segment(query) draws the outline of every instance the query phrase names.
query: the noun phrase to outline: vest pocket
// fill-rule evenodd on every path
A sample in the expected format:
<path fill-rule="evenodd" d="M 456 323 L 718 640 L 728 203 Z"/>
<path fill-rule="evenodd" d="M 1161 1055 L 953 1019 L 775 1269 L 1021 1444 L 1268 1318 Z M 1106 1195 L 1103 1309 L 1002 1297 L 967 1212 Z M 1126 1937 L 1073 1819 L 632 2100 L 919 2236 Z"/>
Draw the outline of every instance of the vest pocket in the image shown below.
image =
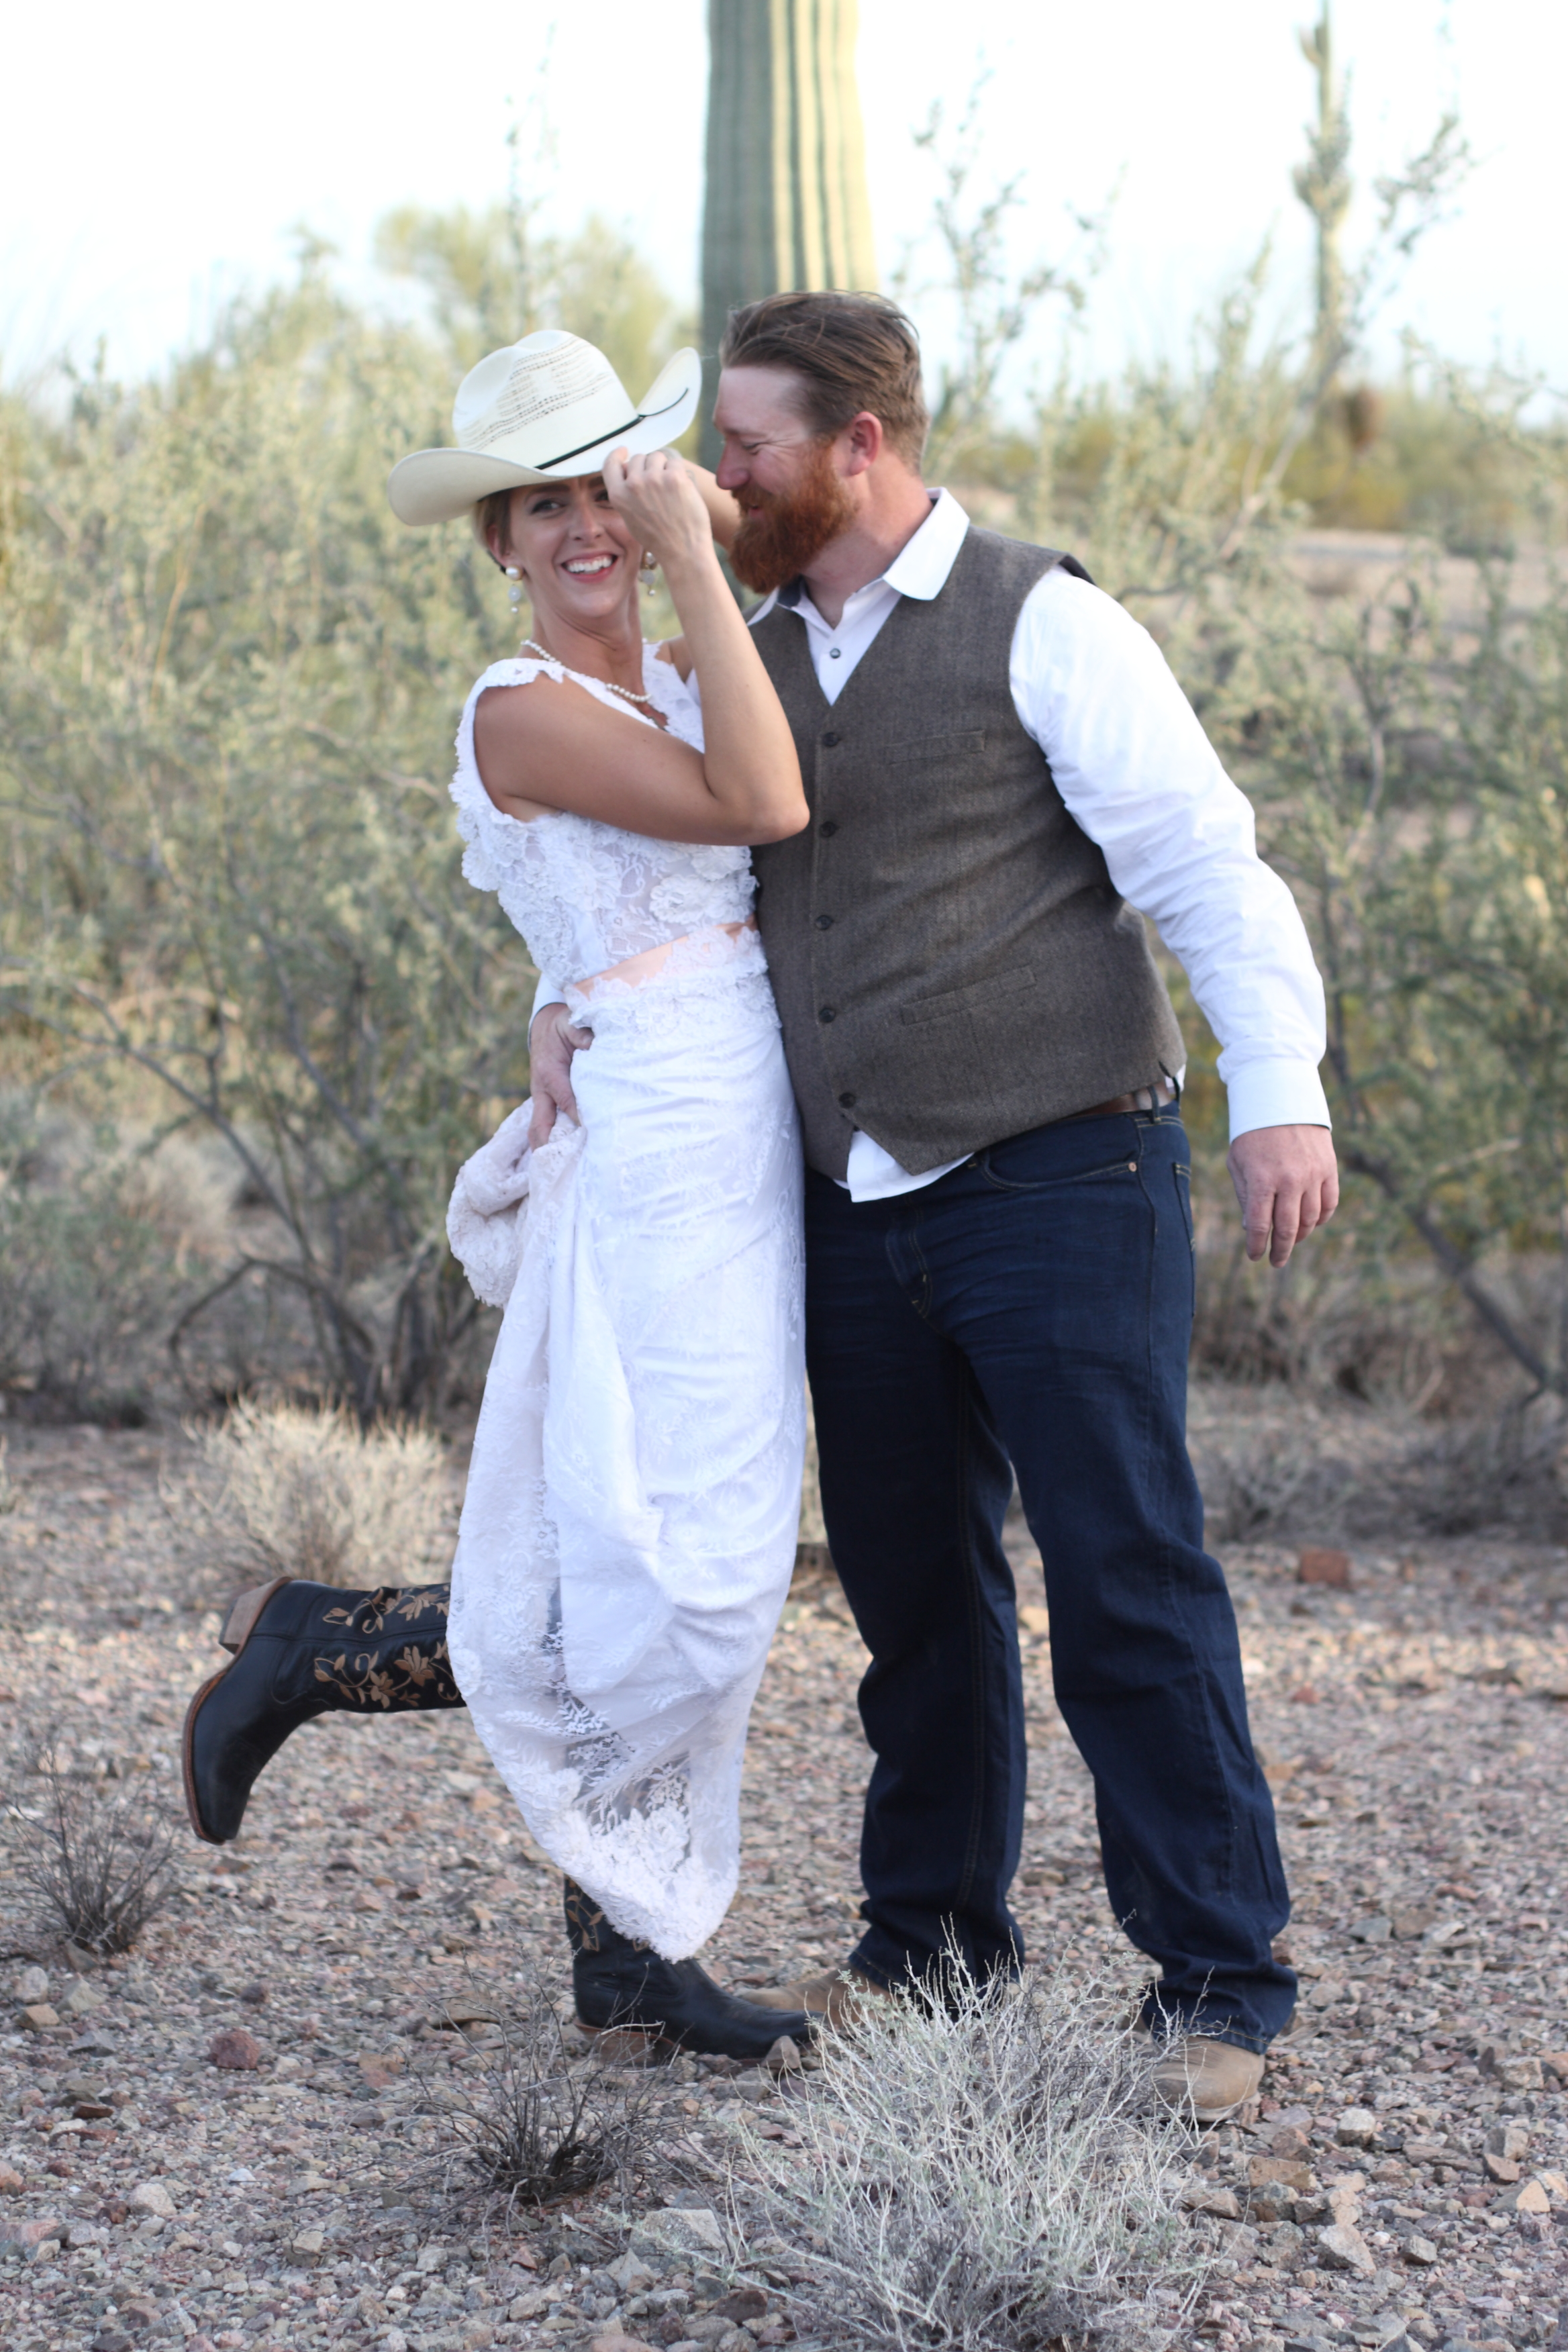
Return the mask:
<path fill-rule="evenodd" d="M 879 747 L 879 761 L 907 762 L 921 760 L 979 754 L 984 751 L 985 736 L 984 730 L 977 730 L 931 735 Z"/>
<path fill-rule="evenodd" d="M 1033 967 L 1020 967 L 955 989 L 921 999 L 900 1008 L 899 1018 L 903 1024 L 917 1025 L 977 1011 L 1023 992 L 1034 983 Z"/>

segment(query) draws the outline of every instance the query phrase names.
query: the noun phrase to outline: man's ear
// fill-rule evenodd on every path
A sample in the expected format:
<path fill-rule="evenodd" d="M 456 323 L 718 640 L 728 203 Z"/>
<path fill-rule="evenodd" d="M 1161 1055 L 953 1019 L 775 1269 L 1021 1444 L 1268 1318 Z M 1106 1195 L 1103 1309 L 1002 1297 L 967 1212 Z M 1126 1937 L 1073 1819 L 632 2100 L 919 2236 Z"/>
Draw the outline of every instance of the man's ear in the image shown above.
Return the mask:
<path fill-rule="evenodd" d="M 845 449 L 847 460 L 842 469 L 846 478 L 866 472 L 876 463 L 885 446 L 885 434 L 879 420 L 869 412 L 861 412 L 849 422 L 838 437 Z"/>

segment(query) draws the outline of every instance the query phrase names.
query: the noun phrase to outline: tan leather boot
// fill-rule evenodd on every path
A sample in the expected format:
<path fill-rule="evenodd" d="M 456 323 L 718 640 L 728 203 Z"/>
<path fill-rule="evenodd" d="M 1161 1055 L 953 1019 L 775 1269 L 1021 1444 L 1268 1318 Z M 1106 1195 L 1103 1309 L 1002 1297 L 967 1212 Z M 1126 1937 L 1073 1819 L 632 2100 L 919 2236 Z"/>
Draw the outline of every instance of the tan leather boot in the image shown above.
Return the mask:
<path fill-rule="evenodd" d="M 768 1989 L 747 1988 L 747 1998 L 754 2003 L 781 2011 L 803 2011 L 834 2027 L 852 2024 L 871 2000 L 887 1999 L 887 1989 L 852 1967 L 828 1970 L 782 1987 Z"/>
<path fill-rule="evenodd" d="M 1194 2035 L 1172 2041 L 1163 2048 L 1152 2069 L 1151 2079 L 1157 2095 L 1167 2105 L 1195 2122 L 1207 2123 L 1221 2121 L 1258 2094 L 1266 2063 L 1262 2055 L 1215 2039 Z"/>

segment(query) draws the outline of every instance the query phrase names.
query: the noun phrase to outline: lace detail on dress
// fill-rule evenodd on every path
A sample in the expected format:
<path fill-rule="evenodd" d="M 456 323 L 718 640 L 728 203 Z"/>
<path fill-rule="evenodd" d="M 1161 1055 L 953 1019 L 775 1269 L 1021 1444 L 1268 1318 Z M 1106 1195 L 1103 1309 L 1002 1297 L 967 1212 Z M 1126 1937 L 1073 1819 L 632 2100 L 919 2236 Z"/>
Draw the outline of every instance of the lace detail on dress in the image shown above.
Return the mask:
<path fill-rule="evenodd" d="M 528 685 L 542 674 L 560 683 L 568 676 L 634 725 L 653 726 L 653 721 L 602 684 L 542 658 L 520 656 L 491 666 L 468 698 L 457 739 L 458 763 L 451 788 L 464 847 L 463 876 L 477 888 L 495 892 L 539 968 L 563 979 L 582 979 L 706 925 L 741 922 L 750 912 L 756 889 L 744 847 L 657 841 L 568 812 L 553 812 L 525 822 L 497 809 L 485 790 L 473 751 L 474 715 L 479 697 L 489 688 Z M 700 710 L 676 671 L 646 646 L 644 679 L 672 734 L 700 749 Z M 636 739 L 628 735 L 628 760 L 636 756 Z"/>

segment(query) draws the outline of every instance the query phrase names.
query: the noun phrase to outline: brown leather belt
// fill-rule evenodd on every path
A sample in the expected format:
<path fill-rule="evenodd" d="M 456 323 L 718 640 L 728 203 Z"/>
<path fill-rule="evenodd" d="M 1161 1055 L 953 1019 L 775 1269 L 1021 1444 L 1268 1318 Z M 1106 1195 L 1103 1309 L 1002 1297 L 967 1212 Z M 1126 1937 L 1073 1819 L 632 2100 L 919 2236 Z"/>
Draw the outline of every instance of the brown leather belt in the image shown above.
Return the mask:
<path fill-rule="evenodd" d="M 1170 1105 L 1176 1099 L 1176 1088 L 1172 1081 L 1163 1076 L 1152 1085 L 1120 1096 L 1076 1113 L 1065 1115 L 1058 1123 L 1068 1123 L 1073 1120 L 1140 1112 L 1149 1113 Z"/>

